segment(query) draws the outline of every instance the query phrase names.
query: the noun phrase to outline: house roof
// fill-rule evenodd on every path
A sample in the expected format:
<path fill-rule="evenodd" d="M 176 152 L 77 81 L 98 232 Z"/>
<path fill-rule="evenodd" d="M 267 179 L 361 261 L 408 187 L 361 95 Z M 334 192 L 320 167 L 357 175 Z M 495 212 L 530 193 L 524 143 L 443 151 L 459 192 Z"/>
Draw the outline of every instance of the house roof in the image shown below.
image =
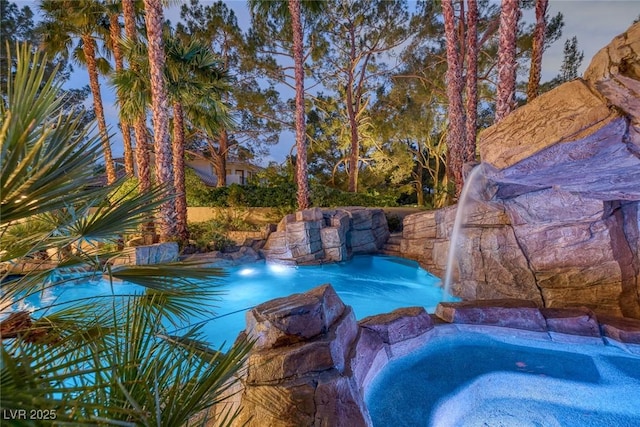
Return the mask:
<path fill-rule="evenodd" d="M 194 171 L 197 176 L 202 180 L 204 184 L 208 186 L 213 187 L 217 186 L 217 177 L 202 172 L 195 168 L 191 167 L 189 168 Z"/>

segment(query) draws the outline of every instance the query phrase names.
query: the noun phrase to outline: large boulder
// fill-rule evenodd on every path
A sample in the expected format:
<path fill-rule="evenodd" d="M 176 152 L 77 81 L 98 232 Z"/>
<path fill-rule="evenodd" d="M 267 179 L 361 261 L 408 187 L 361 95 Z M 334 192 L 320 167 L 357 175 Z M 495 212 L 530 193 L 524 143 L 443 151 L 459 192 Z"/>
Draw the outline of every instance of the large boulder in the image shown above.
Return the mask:
<path fill-rule="evenodd" d="M 531 300 L 547 308 L 585 306 L 597 312 L 640 318 L 640 23 L 636 23 L 597 54 L 581 79 L 576 79 L 538 97 L 480 134 L 478 144 L 482 162 L 482 179 L 476 183 L 480 188 L 470 200 L 462 201 L 460 205 L 433 212 L 416 214 L 405 218 L 401 254 L 418 260 L 429 270 L 444 277 L 449 247 L 453 244 L 459 254 L 452 265 L 453 293 L 465 299 L 517 298 Z M 459 209 L 464 209 L 461 235 L 450 244 L 456 214 Z"/>
<path fill-rule="evenodd" d="M 352 308 L 345 306 L 330 285 L 323 285 L 307 292 L 273 300 L 257 306 L 248 312 L 246 333 L 255 343 L 247 362 L 246 374 L 242 379 L 242 410 L 234 425 L 259 426 L 271 425 L 286 426 L 340 425 L 361 426 L 372 425 L 368 413 L 351 368 L 351 355 L 358 333 L 358 326 Z"/>
<path fill-rule="evenodd" d="M 113 265 L 148 265 L 172 262 L 178 261 L 179 255 L 179 248 L 177 242 L 164 242 L 150 245 L 127 247 L 116 257 L 112 258 Z"/>

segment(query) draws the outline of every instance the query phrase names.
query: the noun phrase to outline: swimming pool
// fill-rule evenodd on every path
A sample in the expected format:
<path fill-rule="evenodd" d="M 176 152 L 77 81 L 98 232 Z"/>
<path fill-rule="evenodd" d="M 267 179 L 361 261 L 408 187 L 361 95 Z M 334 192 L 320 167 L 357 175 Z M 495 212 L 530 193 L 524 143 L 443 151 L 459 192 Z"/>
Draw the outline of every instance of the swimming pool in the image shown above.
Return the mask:
<path fill-rule="evenodd" d="M 504 328 L 495 328 L 491 336 L 481 333 L 456 331 L 431 338 L 426 345 L 414 353 L 389 363 L 371 384 L 365 397 L 374 425 L 454 427 L 465 426 L 502 426 L 506 427 L 539 426 L 572 426 L 589 427 L 604 426 L 628 427 L 640 425 L 640 356 L 610 345 L 582 344 L 564 344 L 546 340 L 517 337 L 515 332 L 501 332 Z"/>
<path fill-rule="evenodd" d="M 225 342 L 230 345 L 245 326 L 245 312 L 254 306 L 272 299 L 306 291 L 321 284 L 330 283 L 345 303 L 352 306 L 358 319 L 375 314 L 385 313 L 401 307 L 422 305 L 430 312 L 434 311 L 437 303 L 444 299 L 440 279 L 421 268 L 416 262 L 395 257 L 372 255 L 360 255 L 347 262 L 314 266 L 289 266 L 259 262 L 227 268 L 228 276 L 223 279 L 225 294 L 215 307 L 208 309 L 206 315 L 190 319 L 192 324 L 202 322 L 205 338 L 216 347 Z M 89 283 L 63 285 L 41 297 L 51 301 L 62 302 L 99 294 L 108 296 L 112 289 L 106 280 Z M 124 294 L 139 291 L 139 287 L 124 282 L 113 286 L 113 293 Z"/>

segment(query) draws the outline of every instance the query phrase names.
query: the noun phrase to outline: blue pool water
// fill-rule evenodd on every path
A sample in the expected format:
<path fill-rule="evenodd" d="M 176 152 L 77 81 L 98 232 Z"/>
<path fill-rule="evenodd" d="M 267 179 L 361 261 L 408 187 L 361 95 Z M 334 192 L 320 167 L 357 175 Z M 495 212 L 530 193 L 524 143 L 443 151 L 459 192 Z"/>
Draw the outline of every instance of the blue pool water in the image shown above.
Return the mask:
<path fill-rule="evenodd" d="M 429 312 L 433 312 L 438 302 L 443 301 L 443 291 L 440 286 L 440 279 L 421 268 L 416 262 L 394 257 L 362 255 L 342 263 L 294 267 L 262 262 L 247 264 L 227 269 L 228 276 L 223 279 L 225 294 L 215 307 L 211 307 L 207 316 L 191 319 L 192 323 L 203 322 L 206 339 L 216 347 L 224 342 L 232 343 L 245 325 L 245 314 L 246 310 L 265 301 L 305 291 L 322 284 L 330 283 L 345 303 L 352 306 L 358 319 L 376 314 L 385 313 L 401 307 L 414 306 L 424 306 Z M 112 293 L 112 287 L 105 281 L 62 286 L 43 297 L 49 300 L 67 301 L 92 295 Z M 119 294 L 129 293 L 141 289 L 132 284 L 114 284 L 113 291 Z"/>
<path fill-rule="evenodd" d="M 591 344 L 566 344 L 499 334 L 490 336 L 471 332 L 458 332 L 435 337 L 418 351 L 392 362 L 374 379 L 366 395 L 366 401 L 375 426 L 423 426 L 446 427 L 483 426 L 523 427 L 528 426 L 625 427 L 640 426 L 640 357 L 617 347 Z"/>

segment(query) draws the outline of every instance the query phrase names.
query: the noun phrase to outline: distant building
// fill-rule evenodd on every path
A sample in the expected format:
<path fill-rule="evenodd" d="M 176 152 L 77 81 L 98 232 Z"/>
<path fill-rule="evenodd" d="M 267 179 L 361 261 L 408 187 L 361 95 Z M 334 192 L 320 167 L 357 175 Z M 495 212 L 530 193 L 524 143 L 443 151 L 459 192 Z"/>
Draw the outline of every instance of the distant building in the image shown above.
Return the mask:
<path fill-rule="evenodd" d="M 226 185 L 235 184 L 244 185 L 248 183 L 251 178 L 263 168 L 245 161 L 231 160 L 227 160 L 226 165 Z M 207 186 L 215 187 L 217 183 L 217 176 L 216 176 L 213 163 L 210 160 L 199 158 L 188 160 L 186 163 Z"/>
<path fill-rule="evenodd" d="M 245 185 L 263 168 L 245 161 L 233 160 L 227 160 L 226 165 L 226 185 L 234 184 Z M 191 159 L 186 161 L 186 166 L 192 169 L 205 185 L 212 187 L 216 187 L 217 183 L 217 177 L 215 173 L 214 166 L 211 160 L 200 158 Z M 124 157 L 116 157 L 114 161 L 119 178 L 124 176 Z M 106 186 L 106 175 L 102 174 L 96 178 L 95 185 Z"/>

